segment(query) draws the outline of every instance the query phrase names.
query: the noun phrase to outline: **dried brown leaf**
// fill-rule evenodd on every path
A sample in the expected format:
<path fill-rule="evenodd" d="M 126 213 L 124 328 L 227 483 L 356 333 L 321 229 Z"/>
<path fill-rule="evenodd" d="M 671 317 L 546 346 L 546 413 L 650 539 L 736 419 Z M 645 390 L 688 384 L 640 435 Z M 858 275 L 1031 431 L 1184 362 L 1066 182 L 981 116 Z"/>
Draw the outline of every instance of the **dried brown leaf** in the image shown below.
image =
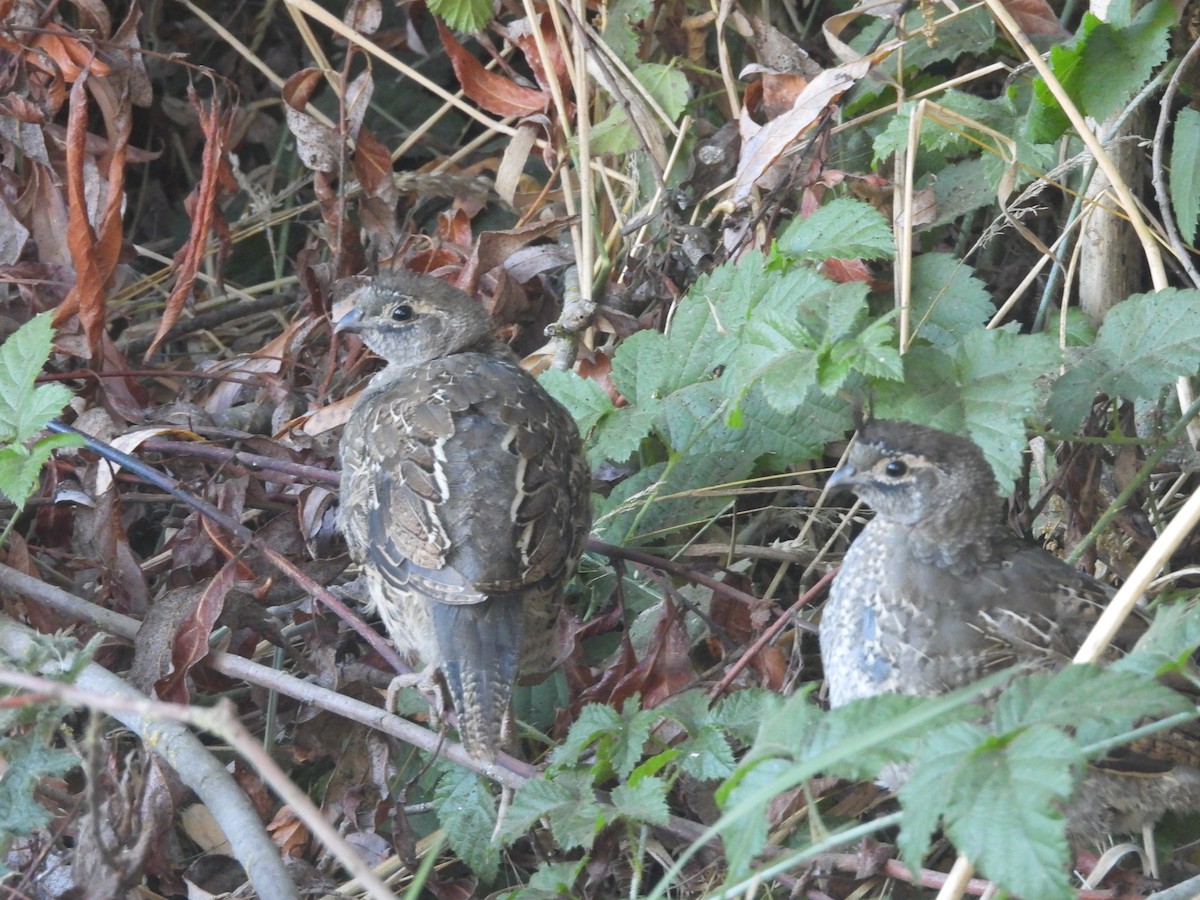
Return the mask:
<path fill-rule="evenodd" d="M 125 152 L 131 127 L 127 100 L 116 96 L 108 83 L 98 81 L 91 91 L 105 115 L 109 141 L 105 203 L 98 215 L 98 227 L 89 220 L 85 184 L 86 142 L 88 121 L 86 84 L 90 80 L 82 76 L 71 88 L 67 137 L 67 191 L 69 215 L 67 241 L 77 282 L 55 314 L 55 325 L 76 314 L 84 330 L 89 356 L 98 357 L 105 325 L 107 290 L 118 262 L 123 238 L 122 218 Z"/>
<path fill-rule="evenodd" d="M 221 270 L 232 245 L 228 225 L 218 206 L 224 196 L 236 192 L 237 188 L 227 157 L 229 140 L 235 119 L 235 109 L 223 110 L 215 93 L 206 107 L 190 86 L 189 99 L 196 111 L 205 142 L 201 165 L 201 181 L 184 203 L 192 223 L 188 239 L 175 255 L 172 263 L 176 270 L 176 280 L 154 337 L 145 354 L 148 361 L 162 340 L 179 319 L 185 304 L 191 297 L 199 267 L 205 256 L 210 230 L 218 236 L 219 247 L 217 269 Z"/>
<path fill-rule="evenodd" d="M 797 98 L 791 110 L 760 127 L 751 121 L 743 109 L 743 146 L 731 199 L 736 205 L 746 202 L 755 184 L 820 116 L 830 104 L 834 102 L 868 72 L 872 62 L 871 57 L 864 57 L 852 63 L 826 70 L 812 80 Z"/>
<path fill-rule="evenodd" d="M 1070 33 L 1064 28 L 1054 10 L 1046 0 L 1002 0 L 1004 6 L 1011 14 L 1027 35 L 1041 35 L 1064 38 Z"/>
<path fill-rule="evenodd" d="M 156 689 L 159 696 L 168 702 L 188 703 L 190 698 L 186 677 L 192 668 L 208 654 L 210 649 L 209 640 L 214 625 L 223 608 L 226 596 L 235 583 L 240 563 L 235 559 L 230 559 L 196 597 L 195 605 L 179 622 L 171 646 L 171 672 L 157 683 Z"/>
<path fill-rule="evenodd" d="M 547 109 L 550 97 L 548 93 L 519 85 L 504 75 L 485 69 L 478 60 L 464 49 L 439 19 L 436 23 L 457 77 L 467 97 L 487 111 L 496 115 L 519 117 L 543 112 Z"/>

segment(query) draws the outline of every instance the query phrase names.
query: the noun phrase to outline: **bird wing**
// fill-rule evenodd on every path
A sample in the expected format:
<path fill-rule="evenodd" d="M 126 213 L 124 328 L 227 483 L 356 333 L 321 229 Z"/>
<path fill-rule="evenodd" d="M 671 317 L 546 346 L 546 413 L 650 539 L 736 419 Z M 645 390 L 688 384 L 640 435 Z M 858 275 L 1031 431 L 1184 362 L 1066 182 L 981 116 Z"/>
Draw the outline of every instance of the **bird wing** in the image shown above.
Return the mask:
<path fill-rule="evenodd" d="M 482 354 L 461 354 L 401 373 L 368 392 L 354 416 L 362 433 L 350 435 L 354 449 L 344 457 L 344 465 L 355 468 L 349 496 L 363 505 L 360 526 L 364 552 L 386 581 L 407 590 L 416 577 L 445 603 L 473 603 L 490 594 L 507 592 L 548 580 L 565 580 L 580 552 L 587 529 L 587 483 L 577 428 L 571 418 L 517 363 Z"/>
<path fill-rule="evenodd" d="M 914 693 L 938 693 L 967 684 L 995 670 L 1018 663 L 1053 669 L 1070 661 L 1112 594 L 1106 586 L 1078 571 L 1045 550 L 1014 540 L 997 543 L 994 556 L 965 574 L 934 565 L 913 565 L 902 558 L 892 561 L 882 581 L 885 596 L 878 601 L 879 615 L 899 618 L 899 624 L 881 622 L 877 655 L 909 673 Z M 1118 650 L 1128 649 L 1145 629 L 1144 619 L 1131 617 L 1116 640 Z"/>

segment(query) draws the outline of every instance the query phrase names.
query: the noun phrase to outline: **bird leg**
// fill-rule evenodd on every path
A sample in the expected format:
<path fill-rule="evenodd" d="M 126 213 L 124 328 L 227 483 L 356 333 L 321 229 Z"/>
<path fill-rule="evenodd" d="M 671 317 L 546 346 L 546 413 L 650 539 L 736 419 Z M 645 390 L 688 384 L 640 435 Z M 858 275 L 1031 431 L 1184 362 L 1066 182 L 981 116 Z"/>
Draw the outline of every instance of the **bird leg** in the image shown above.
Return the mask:
<path fill-rule="evenodd" d="M 441 730 L 445 719 L 446 705 L 441 687 L 436 678 L 437 670 L 432 667 L 427 667 L 421 671 L 399 674 L 394 677 L 388 687 L 385 700 L 385 709 L 390 712 L 397 712 L 400 692 L 408 688 L 416 688 L 428 703 L 432 730 Z"/>

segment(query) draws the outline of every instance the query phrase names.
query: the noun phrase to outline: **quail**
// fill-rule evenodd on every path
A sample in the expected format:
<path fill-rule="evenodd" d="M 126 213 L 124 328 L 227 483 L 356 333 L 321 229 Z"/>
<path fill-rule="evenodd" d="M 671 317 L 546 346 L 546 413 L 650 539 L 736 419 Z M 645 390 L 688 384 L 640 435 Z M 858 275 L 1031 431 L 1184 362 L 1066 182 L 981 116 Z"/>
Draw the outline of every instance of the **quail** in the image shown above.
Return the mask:
<path fill-rule="evenodd" d="M 459 720 L 459 732 L 469 755 L 490 762 L 503 743 L 512 689 L 518 675 L 545 671 L 553 657 L 553 624 L 590 529 L 590 478 L 574 418 L 522 367 L 514 353 L 494 336 L 489 316 L 473 298 L 438 278 L 397 269 L 362 280 L 348 295 L 355 305 L 335 326 L 338 332 L 356 332 L 387 364 L 361 393 L 346 425 L 341 444 L 342 482 L 338 524 L 362 573 L 366 595 L 398 649 L 443 674 Z"/>
<path fill-rule="evenodd" d="M 964 686 L 996 670 L 1017 664 L 1050 670 L 1068 664 L 1110 596 L 1108 588 L 1041 548 L 1024 543 L 1005 528 L 997 482 L 979 446 L 958 436 L 908 422 L 877 420 L 865 424 L 843 465 L 830 477 L 830 488 L 848 488 L 874 509 L 875 515 L 852 544 L 835 579 L 820 623 L 820 647 L 831 706 L 838 707 L 857 699 L 887 693 L 932 696 Z M 1078 796 L 1065 808 L 1069 834 L 1076 840 L 1094 840 L 1105 834 L 1134 832 L 1153 822 L 1168 809 L 1200 809 L 1200 740 L 1177 730 L 1158 744 L 1163 753 L 1158 759 L 1128 752 L 1120 762 L 1127 775 L 1111 774 L 1118 765 L 1092 767 Z"/>

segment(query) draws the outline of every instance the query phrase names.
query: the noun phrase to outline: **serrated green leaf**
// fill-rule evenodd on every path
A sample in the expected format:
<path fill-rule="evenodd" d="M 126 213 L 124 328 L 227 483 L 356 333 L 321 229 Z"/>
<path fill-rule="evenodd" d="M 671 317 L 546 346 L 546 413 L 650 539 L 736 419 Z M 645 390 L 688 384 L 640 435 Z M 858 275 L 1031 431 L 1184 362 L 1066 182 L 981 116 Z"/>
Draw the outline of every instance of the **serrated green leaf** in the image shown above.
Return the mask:
<path fill-rule="evenodd" d="M 928 736 L 912 774 L 899 793 L 905 816 L 898 843 L 908 866 L 919 866 L 939 820 L 957 848 L 1001 886 L 1022 896 L 1069 899 L 1073 895 L 1066 877 L 1067 846 L 1064 820 L 1053 804 L 1069 795 L 1073 785 L 1072 770 L 1083 762 L 1077 745 L 1056 729 L 1037 725 L 1008 742 L 993 741 L 982 727 L 961 723 L 938 729 Z"/>
<path fill-rule="evenodd" d="M 997 193 L 987 160 L 977 157 L 967 158 L 948 164 L 934 175 L 928 176 L 927 181 L 918 182 L 918 188 L 932 187 L 936 204 L 934 221 L 923 227 L 934 228 L 951 223 L 977 209 L 995 204 L 997 200 Z M 927 254 L 913 258 L 914 265 Z"/>
<path fill-rule="evenodd" d="M 611 50 L 630 68 L 639 62 L 638 54 L 644 33 L 635 26 L 646 18 L 652 10 L 651 0 L 614 0 L 608 4 L 603 33 L 605 44 Z"/>
<path fill-rule="evenodd" d="M 690 98 L 690 89 L 686 76 L 677 66 L 657 63 L 642 63 L 633 68 L 633 73 L 666 114 L 674 121 L 679 119 L 685 111 Z"/>
<path fill-rule="evenodd" d="M 1037 725 L 1049 725 L 1075 729 L 1076 740 L 1081 744 L 1090 744 L 1121 734 L 1145 717 L 1157 717 L 1188 710 L 1191 706 L 1182 695 L 1153 680 L 1129 671 L 1086 665 L 1071 665 L 1056 673 L 1039 673 L 1016 679 L 996 701 L 992 725 L 994 731 L 1002 734 Z"/>
<path fill-rule="evenodd" d="M 613 769 L 619 778 L 628 779 L 642 757 L 652 726 L 663 716 L 655 710 L 641 710 L 636 695 L 625 702 L 622 711 L 622 720 L 621 725 L 612 736 L 612 747 L 610 753 Z"/>
<path fill-rule="evenodd" d="M 23 508 L 34 488 L 42 466 L 49 456 L 49 452 L 39 453 L 32 453 L 19 444 L 15 444 L 0 448 L 0 492 L 19 509 Z"/>
<path fill-rule="evenodd" d="M 612 804 L 620 815 L 633 821 L 644 822 L 654 825 L 665 825 L 669 819 L 667 796 L 669 785 L 666 781 L 655 777 L 645 777 L 635 784 L 631 783 L 618 785 L 611 793 Z"/>
<path fill-rule="evenodd" d="M 37 735 L 31 734 L 20 739 L 0 740 L 0 756 L 6 763 L 4 778 L 0 779 L 0 846 L 4 846 L 10 838 L 28 835 L 32 830 L 45 826 L 51 819 L 47 809 L 35 799 L 34 792 L 43 779 L 63 775 L 78 763 L 77 757 L 69 751 L 49 748 L 40 743 Z"/>
<path fill-rule="evenodd" d="M 711 719 L 714 724 L 728 732 L 741 742 L 749 742 L 756 736 L 762 723 L 778 720 L 784 699 L 774 691 L 758 688 L 746 688 L 735 692 L 719 701 L 711 710 Z"/>
<path fill-rule="evenodd" d="M 1131 400 L 1151 398 L 1178 376 L 1195 374 L 1200 356 L 1200 291 L 1169 289 L 1158 292 L 1133 295 L 1109 311 L 1094 344 L 1079 355 L 1078 362 L 1053 384 L 1047 408 L 1055 427 L 1067 431 L 1073 430 L 1089 409 L 1097 393 L 1101 392 Z"/>
<path fill-rule="evenodd" d="M 530 877 L 527 885 L 517 890 L 500 894 L 501 900 L 561 900 L 577 896 L 576 884 L 588 860 L 586 856 L 579 860 L 559 862 L 547 862 L 540 866 Z"/>
<path fill-rule="evenodd" d="M 582 434 L 586 436 L 607 415 L 614 410 L 613 403 L 602 387 L 593 380 L 583 378 L 572 371 L 549 369 L 538 378 L 541 385 L 572 414 Z"/>
<path fill-rule="evenodd" d="M 1038 380 L 1055 369 L 1060 357 L 1055 340 L 1047 335 L 1022 335 L 1003 330 L 975 329 L 949 352 L 930 347 L 914 347 L 905 357 L 906 380 L 902 386 L 888 381 L 876 384 L 876 411 L 880 417 L 908 419 L 953 432 L 969 434 L 983 451 L 995 473 L 1002 492 L 1009 492 L 1020 472 L 1020 450 L 1025 444 L 1025 420 L 1036 412 L 1044 389 Z"/>
<path fill-rule="evenodd" d="M 714 725 L 704 725 L 679 745 L 682 755 L 681 769 L 699 781 L 728 778 L 734 771 L 735 762 L 732 750 L 726 737 Z"/>
<path fill-rule="evenodd" d="M 767 808 L 765 804 L 738 819 L 732 826 L 722 831 L 723 845 L 728 868 L 727 881 L 735 881 L 745 876 L 753 859 L 766 845 L 768 834 Z M 722 806 L 726 809 L 737 807 L 743 800 L 752 797 L 778 780 L 791 766 L 783 759 L 764 759 L 742 768 L 737 784 L 726 794 L 718 793 L 718 797 L 723 799 Z"/>
<path fill-rule="evenodd" d="M 444 20 L 450 28 L 460 31 L 479 31 L 486 27 L 493 17 L 493 7 L 492 0 L 429 0 L 429 9 Z"/>
<path fill-rule="evenodd" d="M 954 776 L 968 755 L 988 739 L 988 732 L 981 725 L 959 722 L 937 729 L 926 742 L 911 774 L 898 793 L 904 812 L 904 819 L 897 843 L 903 858 L 912 871 L 918 871 L 922 865 L 933 835 L 937 831 L 943 813 L 950 803 L 954 792 Z"/>
<path fill-rule="evenodd" d="M 1103 121 L 1123 107 L 1132 96 L 1144 86 L 1156 69 L 1167 57 L 1170 45 L 1170 30 L 1178 18 L 1175 9 L 1167 0 L 1153 0 L 1138 11 L 1133 21 L 1125 26 L 1106 23 L 1093 31 L 1086 47 L 1080 72 L 1079 95 L 1084 113 L 1099 121 Z"/>
<path fill-rule="evenodd" d="M 927 253 L 914 258 L 912 265 L 912 307 L 910 311 L 910 332 L 938 347 L 947 348 L 961 342 L 966 336 L 989 320 L 995 311 L 995 306 L 985 284 L 974 276 L 973 268 L 947 253 Z"/>
<path fill-rule="evenodd" d="M 566 737 L 553 753 L 551 763 L 553 767 L 562 767 L 574 765 L 584 750 L 595 740 L 616 730 L 621 722 L 620 714 L 610 706 L 602 704 L 587 704 L 580 712 L 576 720 L 571 726 Z"/>
<path fill-rule="evenodd" d="M 499 849 L 491 840 L 497 813 L 495 801 L 490 791 L 490 783 L 477 774 L 467 769 L 457 768 L 447 771 L 439 781 L 434 793 L 434 802 L 439 820 L 445 828 L 451 845 L 457 855 L 485 882 L 494 881 L 499 871 Z"/>
<path fill-rule="evenodd" d="M 1186 244 L 1194 243 L 1196 238 L 1198 217 L 1200 217 L 1200 175 L 1194 161 L 1200 157 L 1200 112 L 1189 106 L 1179 110 L 1175 120 L 1171 144 L 1169 194 L 1180 234 Z"/>
<path fill-rule="evenodd" d="M 662 411 L 661 401 L 652 400 L 646 403 L 617 408 L 602 421 L 587 443 L 587 457 L 592 468 L 596 470 L 605 460 L 620 463 L 629 460 L 651 433 Z"/>
<path fill-rule="evenodd" d="M 808 729 L 798 744 L 800 757 L 805 759 L 831 751 L 842 750 L 838 758 L 828 769 L 828 773 L 859 780 L 877 778 L 886 767 L 907 764 L 920 747 L 926 729 L 915 730 L 909 733 L 898 733 L 889 743 L 854 749 L 852 741 L 854 737 L 882 724 L 898 720 L 927 703 L 927 698 L 899 695 L 881 695 L 855 701 L 833 710 L 821 720 L 817 727 Z M 977 718 L 980 714 L 979 707 L 964 705 L 949 715 L 948 720 Z"/>
<path fill-rule="evenodd" d="M 637 63 L 631 67 L 633 75 L 645 90 L 672 121 L 677 120 L 686 109 L 690 94 L 688 79 L 677 67 L 656 63 Z M 623 154 L 641 147 L 642 143 L 636 131 L 631 125 L 625 106 L 617 102 L 602 121 L 593 126 L 590 141 L 592 153 Z"/>
<path fill-rule="evenodd" d="M 928 154 L 936 158 L 978 153 L 979 140 L 989 144 L 993 140 L 978 132 L 971 132 L 970 127 L 956 120 L 951 126 L 943 124 L 933 112 L 923 117 L 918 146 L 923 154 Z M 908 146 L 911 117 L 916 107 L 916 100 L 904 104 L 874 140 L 874 161 L 878 163 L 887 159 Z M 991 102 L 971 94 L 951 90 L 946 92 L 939 98 L 939 105 L 963 117 L 989 126 L 998 108 Z"/>
<path fill-rule="evenodd" d="M 822 260 L 827 258 L 846 259 L 892 259 L 895 254 L 895 240 L 889 223 L 882 213 L 867 203 L 849 199 L 836 199 L 817 209 L 808 219 L 797 219 L 790 223 L 777 240 L 780 251 L 800 259 Z"/>
<path fill-rule="evenodd" d="M 53 337 L 52 312 L 46 312 L 26 322 L 0 346 L 0 443 L 23 442 L 31 438 L 70 401 L 71 394 L 64 386 L 55 384 L 35 387 L 35 381 L 49 357 Z"/>
<path fill-rule="evenodd" d="M 1167 671 L 1186 666 L 1193 651 L 1200 646 L 1200 607 L 1185 603 L 1161 605 L 1156 611 L 1154 620 L 1130 653 L 1114 662 L 1110 669 L 1116 671 L 1133 672 L 1148 676 L 1157 676 Z"/>
<path fill-rule="evenodd" d="M 596 833 L 610 821 L 611 811 L 599 803 L 592 788 L 590 776 L 585 773 L 563 770 L 555 773 L 552 778 L 531 780 L 516 792 L 511 805 L 501 826 L 501 838 L 507 843 L 526 832 L 540 819 L 548 817 L 555 840 L 566 850 L 578 847 L 590 847 Z"/>
<path fill-rule="evenodd" d="M 1083 114 L 1102 121 L 1122 107 L 1135 92 L 1141 89 L 1166 56 L 1169 45 L 1169 30 L 1176 18 L 1172 5 L 1164 0 L 1154 0 L 1140 10 L 1132 22 L 1125 26 L 1103 22 L 1090 13 L 1085 13 L 1075 40 L 1070 46 L 1053 46 L 1050 57 L 1051 69 L 1071 99 Z M 1068 129 L 1069 121 L 1043 80 L 1039 78 L 1034 82 L 1035 100 L 1030 109 L 1025 131 L 1029 138 L 1039 143 L 1053 143 Z"/>

